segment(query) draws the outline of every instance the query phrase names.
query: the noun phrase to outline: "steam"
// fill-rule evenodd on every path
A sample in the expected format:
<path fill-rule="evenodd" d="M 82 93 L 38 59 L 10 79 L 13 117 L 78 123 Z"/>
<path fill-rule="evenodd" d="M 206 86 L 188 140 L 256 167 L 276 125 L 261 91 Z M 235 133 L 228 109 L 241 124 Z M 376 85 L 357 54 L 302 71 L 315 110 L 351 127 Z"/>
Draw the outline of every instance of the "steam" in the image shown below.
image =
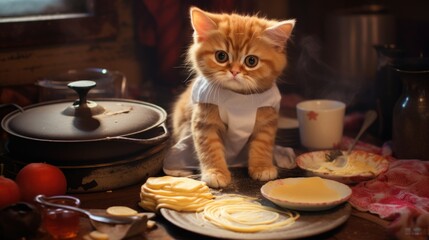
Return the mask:
<path fill-rule="evenodd" d="M 296 76 L 303 95 L 306 99 L 331 99 L 345 102 L 348 106 L 355 102 L 358 94 L 362 89 L 360 82 L 350 77 L 342 76 L 339 70 L 332 67 L 324 61 L 322 45 L 319 39 L 314 36 L 304 36 L 299 42 L 299 44 L 301 51 L 296 64 Z M 324 53 L 328 55 L 330 53 Z"/>

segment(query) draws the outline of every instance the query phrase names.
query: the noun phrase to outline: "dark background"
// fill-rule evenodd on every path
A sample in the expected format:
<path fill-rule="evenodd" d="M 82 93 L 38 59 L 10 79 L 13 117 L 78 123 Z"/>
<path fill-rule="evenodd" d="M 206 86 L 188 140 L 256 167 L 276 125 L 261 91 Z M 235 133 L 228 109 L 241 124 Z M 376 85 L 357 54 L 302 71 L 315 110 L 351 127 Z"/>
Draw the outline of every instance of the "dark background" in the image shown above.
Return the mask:
<path fill-rule="evenodd" d="M 191 40 L 191 33 L 188 14 L 189 6 L 194 5 L 209 11 L 222 12 L 233 12 L 249 14 L 257 13 L 268 18 L 284 19 L 295 18 L 297 22 L 293 36 L 288 46 L 289 67 L 280 81 L 282 93 L 296 92 L 305 98 L 328 97 L 332 89 L 338 94 L 331 98 L 345 99 L 352 106 L 359 108 L 370 107 L 371 103 L 364 102 L 366 89 L 363 94 L 362 85 L 372 85 L 373 79 L 356 80 L 354 75 L 345 81 L 337 72 L 342 72 L 330 64 L 330 59 L 336 51 L 344 51 L 344 46 L 340 46 L 336 49 L 328 49 L 329 39 L 334 38 L 339 39 L 349 33 L 343 32 L 327 35 L 327 19 L 339 13 L 389 15 L 394 18 L 394 40 L 382 44 L 395 44 L 415 55 L 426 55 L 429 50 L 429 18 L 426 12 L 429 6 L 429 2 L 422 0 L 409 0 L 405 2 L 400 0 L 381 1 L 341 0 L 287 0 L 237 0 L 203 1 L 192 0 L 178 1 L 165 0 L 157 1 L 145 0 L 103 1 L 91 0 L 93 22 L 65 21 L 43 21 L 19 24 L 12 24 L 0 18 L 0 45 L 0 103 L 14 102 L 24 106 L 37 102 L 38 89 L 34 86 L 34 82 L 44 77 L 69 69 L 91 67 L 101 67 L 124 72 L 128 79 L 128 98 L 140 99 L 153 102 L 167 108 L 184 86 L 189 75 L 183 64 L 183 56 Z M 381 6 L 382 10 L 371 13 L 361 9 L 369 4 Z M 357 94 L 351 94 L 352 89 L 357 84 L 359 88 Z M 368 65 L 375 70 L 374 62 L 368 61 Z M 348 96 L 338 96 L 339 92 L 342 92 Z M 31 38 L 24 35 L 31 32 Z M 319 91 L 322 86 L 328 89 Z M 369 90 L 370 97 L 374 94 Z M 372 58 L 376 57 L 374 50 Z"/>

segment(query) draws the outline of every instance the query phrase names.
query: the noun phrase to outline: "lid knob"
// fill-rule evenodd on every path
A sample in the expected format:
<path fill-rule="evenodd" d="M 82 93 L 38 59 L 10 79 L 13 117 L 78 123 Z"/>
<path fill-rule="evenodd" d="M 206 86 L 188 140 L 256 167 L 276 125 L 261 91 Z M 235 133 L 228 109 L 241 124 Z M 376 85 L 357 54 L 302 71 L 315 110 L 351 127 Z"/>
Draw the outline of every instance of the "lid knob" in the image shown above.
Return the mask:
<path fill-rule="evenodd" d="M 96 82 L 88 80 L 82 80 L 78 81 L 75 81 L 68 84 L 67 86 L 75 91 L 76 91 L 79 96 L 79 100 L 78 100 L 72 105 L 77 105 L 82 107 L 86 105 L 87 105 L 87 95 L 90 89 L 91 89 L 96 86 Z"/>
<path fill-rule="evenodd" d="M 104 112 L 105 110 L 103 107 L 92 101 L 87 100 L 87 95 L 90 89 L 96 86 L 96 82 L 88 80 L 80 80 L 78 81 L 70 82 L 67 86 L 75 91 L 79 95 L 79 99 L 74 102 L 72 106 L 68 107 L 63 113 L 67 115 L 83 118 L 91 117 Z"/>

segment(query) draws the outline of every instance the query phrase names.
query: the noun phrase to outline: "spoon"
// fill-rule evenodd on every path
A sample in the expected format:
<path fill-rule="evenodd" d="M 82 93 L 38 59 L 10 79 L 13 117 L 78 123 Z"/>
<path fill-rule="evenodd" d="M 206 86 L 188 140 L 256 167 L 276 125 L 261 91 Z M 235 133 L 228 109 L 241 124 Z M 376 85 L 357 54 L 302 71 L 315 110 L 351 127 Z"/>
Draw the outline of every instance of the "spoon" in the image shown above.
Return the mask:
<path fill-rule="evenodd" d="M 93 214 L 89 211 L 76 207 L 60 204 L 52 203 L 45 200 L 46 199 L 69 199 L 73 200 L 77 199 L 71 196 L 57 196 L 47 197 L 43 195 L 38 195 L 35 197 L 35 201 L 43 205 L 50 206 L 48 207 L 60 208 L 69 210 L 79 212 L 86 215 L 92 220 L 98 222 L 110 224 L 128 224 L 132 223 L 135 219 L 131 217 L 121 217 L 111 216 L 107 217 Z"/>
<path fill-rule="evenodd" d="M 336 155 L 335 159 L 333 160 L 333 164 L 337 167 L 343 167 L 347 164 L 348 158 L 349 155 L 362 135 L 375 120 L 377 117 L 377 113 L 373 110 L 369 110 L 365 115 L 363 124 L 362 125 L 357 135 L 345 154 L 344 155 L 342 151 L 337 151 L 340 152 L 332 155 Z"/>

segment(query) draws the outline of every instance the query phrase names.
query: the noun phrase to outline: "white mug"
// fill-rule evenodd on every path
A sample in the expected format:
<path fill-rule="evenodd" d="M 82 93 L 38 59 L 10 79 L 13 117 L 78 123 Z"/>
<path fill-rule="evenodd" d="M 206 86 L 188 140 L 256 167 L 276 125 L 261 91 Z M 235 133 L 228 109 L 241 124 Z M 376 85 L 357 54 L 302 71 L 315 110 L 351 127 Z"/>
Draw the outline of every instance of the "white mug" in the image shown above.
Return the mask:
<path fill-rule="evenodd" d="M 301 145 L 309 149 L 315 150 L 330 149 L 334 148 L 339 145 L 343 135 L 343 130 L 345 110 L 346 105 L 342 102 L 334 100 L 317 99 L 315 100 L 309 100 L 298 103 L 296 107 L 297 109 L 297 116 L 299 123 L 299 128 Z"/>

